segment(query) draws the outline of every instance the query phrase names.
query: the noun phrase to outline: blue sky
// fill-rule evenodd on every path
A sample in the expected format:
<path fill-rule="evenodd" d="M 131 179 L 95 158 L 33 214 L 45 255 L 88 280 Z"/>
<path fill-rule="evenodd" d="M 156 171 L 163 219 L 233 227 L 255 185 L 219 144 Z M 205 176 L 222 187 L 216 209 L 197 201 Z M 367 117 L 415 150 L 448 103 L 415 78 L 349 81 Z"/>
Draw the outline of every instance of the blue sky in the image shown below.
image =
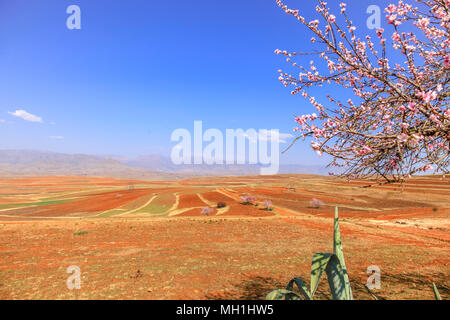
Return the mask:
<path fill-rule="evenodd" d="M 291 96 L 290 91 L 279 84 L 277 70 L 289 68 L 283 58 L 274 54 L 275 49 L 306 51 L 310 49 L 310 34 L 292 17 L 283 13 L 273 0 L 182 1 L 158 0 L 137 1 L 73 0 L 0 0 L 0 121 L 0 149 L 38 149 L 70 153 L 111 154 L 129 156 L 155 153 L 168 154 L 174 143 L 170 141 L 171 132 L 178 128 L 193 129 L 193 120 L 202 120 L 204 128 L 280 129 L 283 133 L 291 133 L 294 126 L 293 116 L 313 112 L 308 103 L 299 96 Z M 310 164 L 325 163 L 326 159 L 320 158 L 310 149 L 308 142 L 297 145 L 281 158 L 284 163 Z M 376 33 L 365 28 L 366 9 L 373 1 L 348 1 L 348 12 L 365 33 Z M 66 8 L 73 3 L 81 7 L 81 30 L 68 30 L 66 26 Z M 286 1 L 293 8 L 300 8 L 306 17 L 314 18 L 315 1 Z M 42 122 L 26 121 L 9 113 L 17 110 L 24 110 L 41 118 Z M 317 97 L 324 96 L 326 89 L 312 91 Z M 328 1 L 333 7 L 337 7 L 338 1 Z M 302 63 L 307 64 L 310 59 L 306 58 Z"/>

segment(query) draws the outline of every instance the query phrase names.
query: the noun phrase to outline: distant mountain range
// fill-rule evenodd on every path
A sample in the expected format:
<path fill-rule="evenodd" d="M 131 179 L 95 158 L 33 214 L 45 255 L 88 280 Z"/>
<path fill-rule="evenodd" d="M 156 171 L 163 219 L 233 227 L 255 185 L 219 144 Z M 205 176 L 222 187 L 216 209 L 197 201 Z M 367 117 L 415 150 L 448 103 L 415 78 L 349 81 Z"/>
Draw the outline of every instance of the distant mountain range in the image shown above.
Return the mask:
<path fill-rule="evenodd" d="M 158 176 L 147 169 L 127 166 L 114 159 L 105 159 L 101 157 L 81 154 L 65 154 L 42 151 L 26 150 L 0 150 L 0 175 L 75 175 L 98 176 L 123 177 L 136 178 L 151 178 Z"/>
<path fill-rule="evenodd" d="M 156 179 L 175 179 L 190 176 L 213 176 L 236 175 L 256 175 L 260 173 L 260 166 L 254 165 L 174 165 L 170 159 L 161 155 L 148 155 L 135 158 L 128 158 L 116 156 L 99 156 L 79 154 L 67 154 L 33 150 L 0 150 L 0 175 L 72 175 L 103 176 L 127 178 Z M 286 165 L 281 165 L 278 173 L 283 174 L 291 173 L 298 174 L 317 174 L 322 175 L 327 174 L 326 168 L 318 166 Z"/>
<path fill-rule="evenodd" d="M 178 174 L 199 175 L 211 175 L 215 176 L 220 175 L 256 175 L 260 174 L 261 165 L 208 165 L 204 164 L 200 165 L 175 165 L 168 157 L 153 154 L 153 155 L 140 156 L 133 159 L 127 159 L 120 157 L 109 156 L 109 157 L 129 166 L 134 167 L 145 168 L 153 171 Z M 289 164 L 281 164 L 279 170 L 280 174 L 296 173 L 299 174 L 307 174 L 328 175 L 328 170 L 323 166 L 313 166 Z"/>

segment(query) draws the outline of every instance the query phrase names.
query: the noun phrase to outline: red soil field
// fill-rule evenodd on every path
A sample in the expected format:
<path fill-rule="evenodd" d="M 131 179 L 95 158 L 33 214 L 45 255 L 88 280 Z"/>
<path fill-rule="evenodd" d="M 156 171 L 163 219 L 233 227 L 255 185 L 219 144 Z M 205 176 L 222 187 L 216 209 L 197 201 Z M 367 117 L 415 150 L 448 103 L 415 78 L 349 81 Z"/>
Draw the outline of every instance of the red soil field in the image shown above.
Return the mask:
<path fill-rule="evenodd" d="M 229 216 L 260 217 L 264 217 L 273 216 L 275 213 L 271 211 L 264 210 L 260 207 L 257 207 L 253 205 L 246 205 L 233 203 L 229 205 L 229 210 L 222 215 L 220 216 Z"/>
<path fill-rule="evenodd" d="M 178 209 L 188 208 L 197 207 L 204 207 L 209 206 L 199 198 L 197 194 L 181 194 L 179 198 L 179 202 Z"/>
<path fill-rule="evenodd" d="M 213 177 L 174 181 L 143 181 L 82 177 L 37 177 L 0 179 L 0 221 L 0 299 L 263 299 L 271 289 L 282 288 L 293 275 L 308 279 L 312 253 L 331 251 L 334 205 L 339 204 L 342 235 L 347 266 L 356 298 L 363 299 L 371 298 L 364 288 L 367 265 L 379 265 L 382 271 L 382 288 L 377 294 L 387 299 L 433 299 L 430 283 L 435 281 L 445 300 L 450 297 L 448 274 L 450 263 L 450 184 L 435 177 L 412 178 L 406 184 L 362 188 L 368 181 L 348 182 L 333 178 L 305 175 L 279 175 L 270 177 Z M 70 265 L 79 265 L 84 277 L 81 291 L 71 291 L 65 287 L 66 269 Z M 209 203 L 225 202 L 227 207 L 208 216 L 201 215 L 201 208 L 209 206 L 198 197 L 197 192 Z M 146 203 L 154 195 L 158 195 L 149 206 L 163 213 L 155 216 L 132 211 Z M 246 194 L 256 196 L 260 206 L 242 205 L 240 197 Z M 261 210 L 260 200 L 271 199 L 275 208 L 273 212 Z M 175 194 L 179 195 L 179 204 L 173 212 L 187 210 L 176 216 L 165 213 L 175 202 Z M 319 288 L 318 298 L 330 299 L 325 280 Z M 307 207 L 312 198 L 323 200 L 324 206 L 316 209 Z M 101 217 L 102 213 L 109 210 L 127 214 L 122 216 Z M 24 206 L 30 203 L 45 205 Z M 135 277 L 139 269 L 141 276 Z"/>
<path fill-rule="evenodd" d="M 204 214 L 201 213 L 202 209 L 200 208 L 195 208 L 184 212 L 176 216 L 193 216 L 191 217 L 198 216 L 213 216 L 217 214 L 217 210 L 213 208 L 212 207 L 213 211 L 208 215 Z"/>
<path fill-rule="evenodd" d="M 15 213 L 19 215 L 23 213 L 24 215 L 48 217 L 55 216 L 61 216 L 86 213 L 101 212 L 117 208 L 130 202 L 153 193 L 153 189 L 139 189 L 141 190 L 136 190 L 116 192 L 110 192 L 92 195 L 86 199 L 59 204 L 43 206 L 29 214 L 30 208 L 15 210 Z"/>
<path fill-rule="evenodd" d="M 175 204 L 176 197 L 172 194 L 165 194 L 159 193 L 159 194 L 156 199 L 152 202 L 152 204 L 160 206 L 171 206 Z"/>
<path fill-rule="evenodd" d="M 318 199 L 324 202 L 330 202 L 336 204 L 348 204 L 353 203 L 352 201 L 340 198 L 334 198 L 328 197 L 317 192 L 313 193 L 304 191 L 305 190 L 288 191 L 285 189 L 255 188 L 234 188 L 234 190 L 251 195 L 258 195 L 258 197 L 262 199 L 265 197 L 268 199 L 277 199 L 300 200 L 309 201 L 314 198 Z"/>
<path fill-rule="evenodd" d="M 225 203 L 233 201 L 236 201 L 231 198 L 219 192 L 215 191 L 210 191 L 212 192 L 208 192 L 202 193 L 202 197 L 206 199 L 208 201 L 216 203 L 221 202 L 225 202 Z"/>
<path fill-rule="evenodd" d="M 332 223 L 331 219 L 300 217 L 257 219 L 237 219 L 219 217 L 191 217 L 152 220 L 146 219 L 95 219 L 3 223 L 0 239 L 0 299 L 246 299 L 263 299 L 268 292 L 276 288 L 282 288 L 294 275 L 309 279 L 311 257 L 314 252 L 329 252 L 332 247 Z M 434 299 L 430 283 L 435 281 L 443 298 L 450 298 L 450 286 L 448 275 L 450 249 L 441 240 L 418 234 L 405 234 L 396 230 L 373 228 L 373 226 L 342 221 L 341 230 L 347 266 L 355 299 L 371 299 L 364 287 L 367 278 L 366 269 L 368 265 L 379 265 L 382 271 L 382 288 L 375 293 L 384 299 Z M 66 268 L 71 265 L 79 266 L 83 276 L 80 290 L 68 290 L 66 286 Z M 330 299 L 325 278 L 318 288 L 317 299 Z M 84 230 L 85 235 L 75 236 L 74 232 Z"/>

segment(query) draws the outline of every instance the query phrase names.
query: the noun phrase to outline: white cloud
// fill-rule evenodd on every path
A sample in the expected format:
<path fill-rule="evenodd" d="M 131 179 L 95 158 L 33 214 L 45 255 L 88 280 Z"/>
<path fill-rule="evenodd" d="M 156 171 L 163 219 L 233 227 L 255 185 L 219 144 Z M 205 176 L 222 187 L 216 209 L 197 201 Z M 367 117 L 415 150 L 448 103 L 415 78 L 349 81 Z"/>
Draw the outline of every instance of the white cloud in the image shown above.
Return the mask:
<path fill-rule="evenodd" d="M 51 136 L 49 137 L 50 139 L 61 140 L 65 138 L 62 136 Z"/>
<path fill-rule="evenodd" d="M 293 135 L 292 134 L 284 133 L 278 133 L 274 130 L 261 129 L 258 133 L 258 140 L 263 141 L 272 141 L 276 142 L 277 141 L 280 143 L 286 143 L 288 139 L 293 137 Z M 255 141 L 254 137 L 250 136 L 249 135 L 244 133 L 244 136 L 248 139 L 253 142 L 255 142 Z"/>
<path fill-rule="evenodd" d="M 5 123 L 5 120 L 1 119 L 0 118 L 0 123 Z"/>
<path fill-rule="evenodd" d="M 42 118 L 35 115 L 31 114 L 24 110 L 17 110 L 14 112 L 7 112 L 11 115 L 21 118 L 26 121 L 43 123 Z"/>

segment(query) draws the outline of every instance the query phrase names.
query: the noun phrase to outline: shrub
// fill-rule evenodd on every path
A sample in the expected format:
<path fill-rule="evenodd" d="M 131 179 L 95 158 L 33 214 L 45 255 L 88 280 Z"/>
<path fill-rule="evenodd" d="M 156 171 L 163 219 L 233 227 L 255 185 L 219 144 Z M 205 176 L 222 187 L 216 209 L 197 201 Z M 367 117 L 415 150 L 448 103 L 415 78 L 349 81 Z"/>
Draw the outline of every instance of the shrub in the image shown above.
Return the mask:
<path fill-rule="evenodd" d="M 324 204 L 321 200 L 314 198 L 309 202 L 309 207 L 312 208 L 317 208 L 315 209 L 321 208 Z"/>
<path fill-rule="evenodd" d="M 242 204 L 247 205 L 255 205 L 256 199 L 256 197 L 254 196 L 241 196 L 242 202 Z"/>
<path fill-rule="evenodd" d="M 262 204 L 264 208 L 262 209 L 269 211 L 273 211 L 274 209 L 272 202 L 273 201 L 268 200 L 264 200 L 262 203 Z"/>
<path fill-rule="evenodd" d="M 74 232 L 73 235 L 75 236 L 79 236 L 88 234 L 88 231 L 76 231 L 78 232 Z"/>
<path fill-rule="evenodd" d="M 217 204 L 217 208 L 223 208 L 227 206 L 225 202 L 220 202 Z"/>
<path fill-rule="evenodd" d="M 204 207 L 201 211 L 202 214 L 209 216 L 209 214 L 213 213 L 214 211 L 215 210 L 209 207 Z"/>

